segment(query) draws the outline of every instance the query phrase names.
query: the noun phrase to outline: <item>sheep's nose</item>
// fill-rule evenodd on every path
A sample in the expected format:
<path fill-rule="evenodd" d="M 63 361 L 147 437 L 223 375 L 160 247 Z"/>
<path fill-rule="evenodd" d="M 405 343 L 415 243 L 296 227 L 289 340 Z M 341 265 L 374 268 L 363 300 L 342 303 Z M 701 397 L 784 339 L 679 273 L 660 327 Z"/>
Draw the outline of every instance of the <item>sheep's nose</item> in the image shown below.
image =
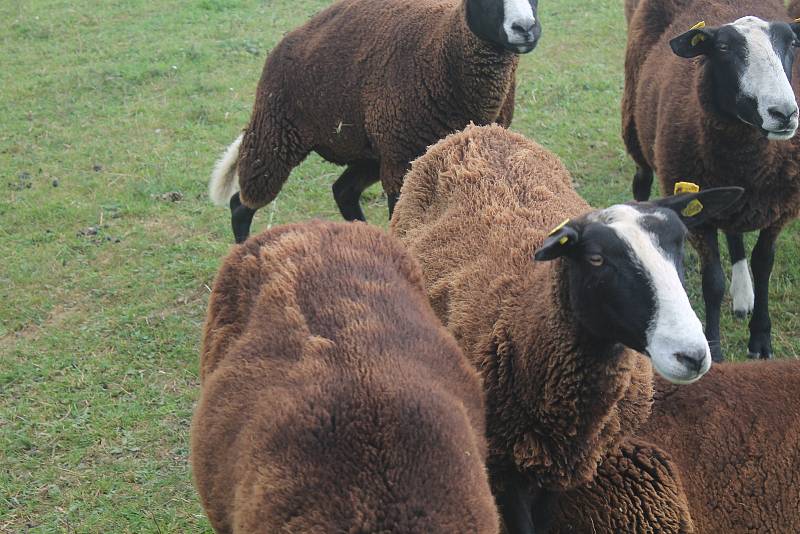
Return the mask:
<path fill-rule="evenodd" d="M 768 108 L 768 112 L 772 118 L 780 121 L 784 124 L 786 124 L 798 113 L 798 109 L 796 105 L 788 104 L 777 106 L 773 106 Z"/>
<path fill-rule="evenodd" d="M 528 20 L 518 21 L 513 23 L 511 27 L 514 32 L 524 36 L 532 35 L 535 24 L 535 19 L 526 19 Z"/>
<path fill-rule="evenodd" d="M 696 374 L 699 374 L 703 367 L 707 354 L 708 353 L 704 350 L 700 350 L 689 352 L 681 352 L 674 355 L 677 361 Z"/>

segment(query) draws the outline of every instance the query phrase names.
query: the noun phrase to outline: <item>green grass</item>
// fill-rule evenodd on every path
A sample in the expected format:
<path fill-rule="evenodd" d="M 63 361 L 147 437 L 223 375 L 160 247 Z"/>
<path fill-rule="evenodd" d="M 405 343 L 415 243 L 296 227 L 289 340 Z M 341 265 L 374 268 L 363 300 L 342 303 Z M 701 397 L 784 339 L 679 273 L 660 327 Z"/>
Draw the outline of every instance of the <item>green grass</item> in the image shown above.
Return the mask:
<path fill-rule="evenodd" d="M 329 3 L 322 0 L 68 1 L 0 2 L 0 248 L 0 532 L 197 532 L 210 530 L 192 486 L 188 465 L 188 429 L 198 390 L 198 352 L 201 327 L 212 278 L 231 241 L 227 211 L 209 205 L 205 195 L 207 178 L 214 161 L 247 121 L 265 55 L 283 34 Z M 573 173 L 580 190 L 596 207 L 627 200 L 633 169 L 619 138 L 619 113 L 625 33 L 620 0 L 546 0 L 540 8 L 545 31 L 541 47 L 521 60 L 515 128 L 559 154 Z M 312 156 L 294 172 L 276 203 L 258 213 L 254 229 L 314 217 L 339 218 L 329 189 L 340 170 Z M 798 357 L 800 324 L 795 307 L 800 269 L 796 224 L 782 235 L 771 289 L 775 349 L 781 357 Z M 730 356 L 740 357 L 746 351 L 746 325 L 725 317 L 723 342 Z M 378 187 L 367 192 L 367 216 L 377 224 L 386 225 L 385 202 Z M 184 200 L 169 203 L 157 197 L 169 191 L 181 191 Z M 696 266 L 689 281 L 695 303 L 698 299 Z"/>

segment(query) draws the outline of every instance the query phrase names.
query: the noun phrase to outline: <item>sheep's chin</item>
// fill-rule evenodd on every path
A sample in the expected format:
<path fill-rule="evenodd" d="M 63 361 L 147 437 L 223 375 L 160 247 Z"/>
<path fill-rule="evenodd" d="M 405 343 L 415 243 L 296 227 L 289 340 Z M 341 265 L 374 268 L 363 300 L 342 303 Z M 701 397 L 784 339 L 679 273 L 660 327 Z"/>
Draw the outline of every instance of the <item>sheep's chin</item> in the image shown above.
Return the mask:
<path fill-rule="evenodd" d="M 795 135 L 798 129 L 794 128 L 796 129 L 789 130 L 782 132 L 767 132 L 767 138 L 772 141 L 786 141 L 792 139 Z"/>
<path fill-rule="evenodd" d="M 703 366 L 699 372 L 695 373 L 679 362 L 673 355 L 651 354 L 651 359 L 654 370 L 665 379 L 673 384 L 684 385 L 693 383 L 700 379 L 710 369 L 711 363 L 710 352 L 704 361 Z"/>

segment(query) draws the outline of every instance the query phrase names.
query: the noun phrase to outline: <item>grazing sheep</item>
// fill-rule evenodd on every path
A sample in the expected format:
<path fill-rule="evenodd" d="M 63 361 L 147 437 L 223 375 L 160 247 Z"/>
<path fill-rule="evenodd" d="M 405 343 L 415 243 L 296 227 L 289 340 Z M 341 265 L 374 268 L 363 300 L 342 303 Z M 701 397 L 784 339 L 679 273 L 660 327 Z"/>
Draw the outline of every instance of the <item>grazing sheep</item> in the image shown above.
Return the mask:
<path fill-rule="evenodd" d="M 395 239 L 367 225 L 317 222 L 281 227 L 252 238 L 229 255 L 218 274 L 211 297 L 204 335 L 201 366 L 202 392 L 192 425 L 192 460 L 195 483 L 212 524 L 218 532 L 311 533 L 329 532 L 494 533 L 500 527 L 484 464 L 485 451 L 482 392 L 478 378 L 453 339 L 435 317 L 424 295 L 419 268 Z"/>
<path fill-rule="evenodd" d="M 288 35 L 269 54 L 259 84 L 250 124 L 217 164 L 209 186 L 211 199 L 219 205 L 230 203 L 235 241 L 245 240 L 255 211 L 275 198 L 292 169 L 313 150 L 327 160 L 348 167 L 333 186 L 333 195 L 345 220 L 365 220 L 358 201 L 364 189 L 380 180 L 388 198 L 390 217 L 410 161 L 423 153 L 426 147 L 471 122 L 510 125 L 514 107 L 515 75 L 519 54 L 532 51 L 542 31 L 537 15 L 537 0 L 340 0 Z"/>
<path fill-rule="evenodd" d="M 718 215 L 692 234 L 701 259 L 707 335 L 715 361 L 723 360 L 718 323 L 726 283 L 720 261 L 717 228 L 726 234 L 733 265 L 731 287 L 734 313 L 741 318 L 752 312 L 748 347 L 750 357 L 771 358 L 771 325 L 768 307 L 768 284 L 774 260 L 775 243 L 783 227 L 797 217 L 800 206 L 800 141 L 793 139 L 798 125 L 798 105 L 790 81 L 800 25 L 786 23 L 786 9 L 780 0 L 642 0 L 630 25 L 625 70 L 625 87 L 622 105 L 622 126 L 624 142 L 637 167 L 632 189 L 637 200 L 648 199 L 655 170 L 664 194 L 672 194 L 676 182 L 687 179 L 704 188 L 728 185 L 742 186 L 747 191 L 734 208 Z M 742 233 L 761 230 L 752 255 L 753 279 L 748 270 Z"/>
<path fill-rule="evenodd" d="M 678 387 L 657 379 L 652 415 L 637 433 L 640 438 L 658 443 L 662 449 L 654 457 L 662 466 L 645 458 L 641 467 L 607 462 L 602 465 L 595 480 L 586 487 L 553 496 L 547 511 L 555 517 L 550 532 L 591 532 L 590 526 L 598 532 L 614 532 L 620 524 L 637 525 L 636 532 L 691 532 L 684 529 L 676 529 L 674 520 L 687 504 L 696 531 L 707 534 L 800 532 L 800 361 L 757 362 L 716 364 L 698 385 Z M 577 510 L 583 511 L 583 515 L 575 516 Z"/>
<path fill-rule="evenodd" d="M 589 482 L 595 475 L 598 462 L 622 437 L 631 433 L 650 413 L 651 366 L 636 351 L 647 351 L 657 371 L 677 383 L 697 380 L 710 366 L 709 347 L 680 282 L 684 223 L 696 225 L 737 199 L 742 190 L 733 188 L 683 195 L 645 204 L 626 204 L 595 211 L 573 190 L 568 172 L 555 156 L 530 140 L 497 126 L 472 126 L 437 143 L 411 165 L 391 227 L 421 264 L 429 298 L 434 309 L 482 375 L 487 405 L 488 468 L 503 518 L 509 532 L 531 532 L 531 505 L 540 490 L 562 490 Z M 706 208 L 692 217 L 680 215 L 680 211 L 700 201 Z"/>

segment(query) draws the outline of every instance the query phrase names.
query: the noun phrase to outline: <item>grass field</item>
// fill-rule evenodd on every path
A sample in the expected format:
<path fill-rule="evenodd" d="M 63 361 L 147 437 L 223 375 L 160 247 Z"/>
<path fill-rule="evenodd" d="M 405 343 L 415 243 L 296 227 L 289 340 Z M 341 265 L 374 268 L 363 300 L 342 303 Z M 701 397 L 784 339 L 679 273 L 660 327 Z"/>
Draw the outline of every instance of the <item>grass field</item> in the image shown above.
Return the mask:
<path fill-rule="evenodd" d="M 198 350 L 203 317 L 214 273 L 231 240 L 228 211 L 210 206 L 204 191 L 212 164 L 247 121 L 265 55 L 284 33 L 330 2 L 323 0 L 143 0 L 95 2 L 84 0 L 33 0 L 25 2 L 0 2 L 0 368 L 0 532 L 201 532 L 210 530 L 192 486 L 188 464 L 188 434 L 193 404 L 198 396 Z M 541 142 L 564 160 L 585 197 L 597 206 L 628 200 L 633 169 L 619 137 L 619 105 L 625 37 L 622 0 L 542 0 L 540 11 L 545 33 L 539 49 L 521 60 L 514 129 Z M 312 157 L 295 171 L 275 204 L 257 213 L 254 229 L 312 217 L 339 218 L 329 188 L 341 170 Z M 795 224 L 782 235 L 771 287 L 774 346 L 779 357 L 798 357 L 799 228 Z M 731 358 L 746 354 L 746 324 L 725 317 L 722 343 Z M 375 224 L 386 225 L 385 202 L 378 187 L 367 192 L 367 214 Z M 690 256 L 690 290 L 700 312 L 695 258 Z M 161 197 L 174 190 L 183 196 L 178 202 Z"/>

